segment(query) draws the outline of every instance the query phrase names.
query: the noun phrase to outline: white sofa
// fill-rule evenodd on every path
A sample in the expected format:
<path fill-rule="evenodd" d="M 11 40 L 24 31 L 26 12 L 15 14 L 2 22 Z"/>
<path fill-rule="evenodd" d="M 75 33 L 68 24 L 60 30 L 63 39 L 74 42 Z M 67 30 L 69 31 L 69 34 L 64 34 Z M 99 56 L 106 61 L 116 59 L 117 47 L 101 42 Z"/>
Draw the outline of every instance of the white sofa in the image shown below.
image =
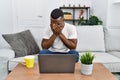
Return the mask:
<path fill-rule="evenodd" d="M 111 29 L 108 29 L 102 26 L 79 26 L 77 27 L 78 39 L 78 44 L 77 49 L 80 53 L 83 52 L 88 51 L 92 51 L 95 56 L 94 62 L 98 62 L 102 63 L 112 72 L 120 72 L 120 52 L 117 50 L 120 50 L 120 48 L 118 47 L 120 47 L 119 43 L 120 39 L 120 36 L 113 35 L 113 32 L 112 34 Z"/>
<path fill-rule="evenodd" d="M 117 50 L 120 50 L 120 46 L 119 44 L 120 38 L 118 35 L 117 37 L 113 35 L 112 36 L 111 30 L 107 29 L 102 26 L 76 26 L 78 37 L 78 42 L 77 49 L 75 49 L 81 53 L 87 51 L 92 51 L 95 56 L 94 62 L 98 62 L 102 63 L 112 72 L 120 72 L 120 52 Z M 0 38 L 2 42 L 2 46 L 4 44 L 6 47 L 1 48 L 0 51 L 0 57 L 7 57 L 9 60 L 9 70 L 12 70 L 18 62 L 16 61 L 21 59 L 24 57 L 16 58 L 15 59 L 15 54 L 14 52 L 7 43 L 1 36 Z M 41 49 L 40 43 L 42 39 L 43 33 L 45 31 L 41 30 L 34 30 L 30 29 L 36 41 L 40 48 Z M 116 42 L 117 40 L 118 44 L 114 44 L 114 40 Z M 117 45 L 118 47 L 115 46 Z M 39 35 L 40 34 L 42 35 Z M 1 42 L 0 43 L 1 45 Z"/>

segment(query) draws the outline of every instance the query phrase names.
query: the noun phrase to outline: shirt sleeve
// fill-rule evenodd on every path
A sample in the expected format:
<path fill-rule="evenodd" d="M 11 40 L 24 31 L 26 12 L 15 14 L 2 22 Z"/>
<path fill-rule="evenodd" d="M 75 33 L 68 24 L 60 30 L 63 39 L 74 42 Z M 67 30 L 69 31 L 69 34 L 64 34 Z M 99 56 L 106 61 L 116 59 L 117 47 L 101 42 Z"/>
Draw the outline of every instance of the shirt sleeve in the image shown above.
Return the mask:
<path fill-rule="evenodd" d="M 43 38 L 45 39 L 49 39 L 51 34 L 51 29 L 50 28 L 46 28 L 46 30 L 45 30 Z"/>
<path fill-rule="evenodd" d="M 76 26 L 70 26 L 69 31 L 69 37 L 67 38 L 72 39 L 77 39 L 77 35 Z"/>

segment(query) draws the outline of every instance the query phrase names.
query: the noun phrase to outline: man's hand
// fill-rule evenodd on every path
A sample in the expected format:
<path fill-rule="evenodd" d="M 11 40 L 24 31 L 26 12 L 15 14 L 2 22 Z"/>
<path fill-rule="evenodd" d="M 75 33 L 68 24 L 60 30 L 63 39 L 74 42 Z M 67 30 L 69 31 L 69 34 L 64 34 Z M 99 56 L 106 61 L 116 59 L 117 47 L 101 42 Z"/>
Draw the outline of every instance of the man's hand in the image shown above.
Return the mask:
<path fill-rule="evenodd" d="M 56 36 L 60 34 L 61 34 L 62 30 L 62 27 L 60 25 L 54 24 L 49 25 L 51 26 L 51 30 L 54 32 L 52 33 L 56 35 Z"/>
<path fill-rule="evenodd" d="M 51 29 L 54 35 L 55 34 L 57 37 L 57 33 L 55 31 L 55 26 L 56 28 L 55 24 L 50 24 Z"/>

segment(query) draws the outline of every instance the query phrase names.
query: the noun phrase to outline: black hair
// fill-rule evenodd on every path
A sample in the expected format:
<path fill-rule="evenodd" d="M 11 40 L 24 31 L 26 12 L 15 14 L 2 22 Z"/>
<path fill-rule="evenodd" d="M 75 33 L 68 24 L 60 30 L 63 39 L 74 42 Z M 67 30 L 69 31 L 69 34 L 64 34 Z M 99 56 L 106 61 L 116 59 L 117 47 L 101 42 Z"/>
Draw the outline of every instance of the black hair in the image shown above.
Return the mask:
<path fill-rule="evenodd" d="M 51 18 L 56 19 L 60 17 L 63 17 L 63 11 L 60 9 L 57 8 L 55 9 L 51 12 Z"/>

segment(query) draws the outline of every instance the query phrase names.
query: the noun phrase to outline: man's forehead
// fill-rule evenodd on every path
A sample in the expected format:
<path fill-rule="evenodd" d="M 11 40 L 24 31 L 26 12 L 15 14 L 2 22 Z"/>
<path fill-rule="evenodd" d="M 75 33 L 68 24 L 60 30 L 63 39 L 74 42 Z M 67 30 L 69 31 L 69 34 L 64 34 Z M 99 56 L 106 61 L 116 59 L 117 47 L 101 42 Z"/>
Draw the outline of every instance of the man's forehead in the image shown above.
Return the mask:
<path fill-rule="evenodd" d="M 55 21 L 53 20 L 57 21 L 55 20 L 61 20 L 62 17 L 58 17 L 60 18 L 55 19 L 51 18 L 51 20 Z"/>

